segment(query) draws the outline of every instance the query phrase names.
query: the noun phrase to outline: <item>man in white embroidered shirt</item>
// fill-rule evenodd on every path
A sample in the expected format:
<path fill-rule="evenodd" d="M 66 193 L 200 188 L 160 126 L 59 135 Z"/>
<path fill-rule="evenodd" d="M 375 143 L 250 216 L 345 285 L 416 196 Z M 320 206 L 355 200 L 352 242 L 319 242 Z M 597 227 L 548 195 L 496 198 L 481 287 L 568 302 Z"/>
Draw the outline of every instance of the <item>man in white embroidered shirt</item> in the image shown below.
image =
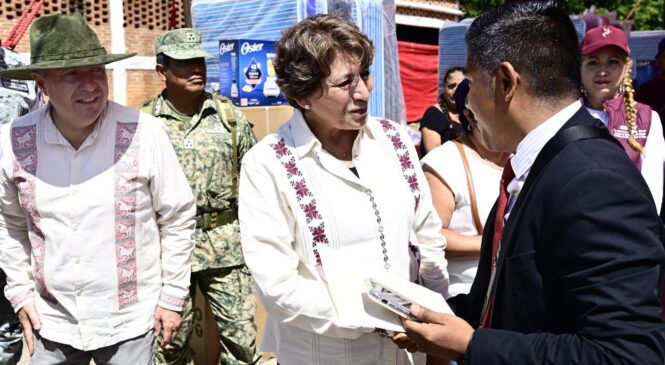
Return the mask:
<path fill-rule="evenodd" d="M 0 72 L 0 78 L 34 79 L 49 100 L 49 105 L 4 126 L 0 133 L 0 264 L 8 277 L 5 294 L 19 315 L 34 364 L 70 363 L 87 364 L 92 359 L 98 364 L 151 363 L 154 334 L 162 332 L 166 344 L 174 338 L 180 325 L 182 307 L 188 294 L 195 208 L 193 196 L 176 158 L 164 126 L 156 119 L 108 100 L 108 85 L 105 64 L 133 56 L 129 54 L 108 54 L 81 15 L 51 15 L 36 19 L 30 30 L 32 64 Z"/>

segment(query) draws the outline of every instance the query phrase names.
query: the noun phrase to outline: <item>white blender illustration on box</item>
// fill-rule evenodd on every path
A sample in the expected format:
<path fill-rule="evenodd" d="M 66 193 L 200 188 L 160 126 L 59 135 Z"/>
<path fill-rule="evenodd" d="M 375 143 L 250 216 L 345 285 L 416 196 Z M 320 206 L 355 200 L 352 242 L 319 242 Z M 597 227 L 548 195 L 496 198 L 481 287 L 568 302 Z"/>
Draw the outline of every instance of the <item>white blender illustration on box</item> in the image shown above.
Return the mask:
<path fill-rule="evenodd" d="M 274 68 L 273 61 L 275 57 L 275 53 L 267 53 L 266 56 L 267 60 L 266 64 L 268 75 L 265 82 L 263 89 L 263 94 L 267 97 L 276 97 L 280 95 L 280 90 L 276 82 L 276 73 Z"/>
<path fill-rule="evenodd" d="M 239 95 L 237 83 L 235 77 L 232 81 L 230 92 L 230 97 L 233 99 L 237 99 Z M 236 75 L 237 61 L 237 55 L 235 52 L 231 52 L 231 57 L 232 75 Z"/>
<path fill-rule="evenodd" d="M 235 105 L 250 107 L 254 106 L 285 105 L 287 101 L 277 84 L 277 76 L 274 63 L 276 59 L 276 53 L 274 49 L 274 41 L 245 39 L 219 40 L 219 84 L 220 94 L 229 97 Z"/>

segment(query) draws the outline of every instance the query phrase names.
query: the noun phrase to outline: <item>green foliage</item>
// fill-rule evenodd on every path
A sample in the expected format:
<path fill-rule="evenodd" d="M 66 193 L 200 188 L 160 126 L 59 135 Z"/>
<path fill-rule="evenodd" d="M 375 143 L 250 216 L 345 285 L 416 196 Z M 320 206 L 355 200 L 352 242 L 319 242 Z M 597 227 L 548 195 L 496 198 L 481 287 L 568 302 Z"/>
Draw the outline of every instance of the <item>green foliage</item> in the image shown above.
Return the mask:
<path fill-rule="evenodd" d="M 472 18 L 476 17 L 485 10 L 492 8 L 505 2 L 502 0 L 467 0 L 465 1 L 460 1 L 461 10 L 464 12 L 464 17 Z"/>
<path fill-rule="evenodd" d="M 664 0 L 642 0 L 639 6 L 631 18 L 634 22 L 632 28 L 634 30 L 648 30 L 663 29 L 663 25 L 665 14 Z M 586 9 L 594 5 L 597 7 L 596 14 L 605 14 L 611 11 L 617 11 L 617 19 L 624 19 L 634 4 L 635 0 L 569 0 L 563 2 L 571 15 L 576 14 L 580 14 Z M 503 3 L 503 0 L 462 0 L 460 4 L 464 13 L 464 17 L 476 17 L 485 10 L 496 6 Z"/>

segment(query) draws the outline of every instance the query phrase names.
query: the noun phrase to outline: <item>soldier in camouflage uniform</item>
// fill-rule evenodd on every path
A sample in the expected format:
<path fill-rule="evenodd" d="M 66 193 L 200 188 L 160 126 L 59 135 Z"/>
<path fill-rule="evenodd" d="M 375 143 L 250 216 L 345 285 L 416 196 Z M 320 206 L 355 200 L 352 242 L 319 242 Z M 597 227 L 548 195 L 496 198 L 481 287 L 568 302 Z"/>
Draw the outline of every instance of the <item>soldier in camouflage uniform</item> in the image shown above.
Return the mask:
<path fill-rule="evenodd" d="M 0 82 L 0 124 L 8 123 L 39 105 L 37 88 L 34 81 L 6 79 L 2 78 Z M 12 365 L 17 363 L 21 357 L 23 331 L 13 308 L 4 296 L 4 287 L 6 283 L 6 276 L 0 269 L 0 364 Z M 23 57 L 10 49 L 0 48 L 0 70 L 22 66 L 28 63 Z"/>
<path fill-rule="evenodd" d="M 255 347 L 256 331 L 253 319 L 256 307 L 253 285 L 241 251 L 236 201 L 237 197 L 237 181 L 241 158 L 256 142 L 252 127 L 242 112 L 233 106 L 228 99 L 205 92 L 206 72 L 205 57 L 212 57 L 202 48 L 200 32 L 189 28 L 169 31 L 156 38 L 157 72 L 167 87 L 160 95 L 145 102 L 140 109 L 162 119 L 169 129 L 171 139 L 181 165 L 189 181 L 197 202 L 197 228 L 195 233 L 196 245 L 192 262 L 192 282 L 190 299 L 184 310 L 182 326 L 177 340 L 172 344 L 156 350 L 155 364 L 191 364 L 191 351 L 188 344 L 193 328 L 192 299 L 196 285 L 200 288 L 210 303 L 220 337 L 221 349 L 220 364 L 256 364 L 260 357 Z"/>

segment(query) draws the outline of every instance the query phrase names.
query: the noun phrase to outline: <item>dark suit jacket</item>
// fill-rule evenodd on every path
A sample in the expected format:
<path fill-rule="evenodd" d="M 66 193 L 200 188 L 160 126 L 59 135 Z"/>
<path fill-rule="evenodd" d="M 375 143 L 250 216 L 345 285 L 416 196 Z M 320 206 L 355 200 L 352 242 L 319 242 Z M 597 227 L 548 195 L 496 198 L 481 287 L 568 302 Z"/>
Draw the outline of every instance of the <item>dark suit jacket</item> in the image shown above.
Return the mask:
<path fill-rule="evenodd" d="M 476 329 L 469 350 L 471 364 L 559 364 L 563 365 L 638 364 L 665 365 L 665 321 L 660 317 L 659 286 L 665 271 L 665 253 L 662 226 L 648 187 L 623 150 L 610 140 L 590 139 L 572 142 L 545 166 L 540 177 L 529 174 L 522 193 L 531 185 L 531 196 L 520 193 L 503 233 L 501 252 L 494 285 L 494 300 L 490 329 Z M 496 207 L 487 219 L 478 271 L 470 293 L 452 298 L 450 303 L 457 315 L 477 326 L 490 279 L 490 261 Z M 562 128 L 578 125 L 603 126 L 582 107 Z"/>

